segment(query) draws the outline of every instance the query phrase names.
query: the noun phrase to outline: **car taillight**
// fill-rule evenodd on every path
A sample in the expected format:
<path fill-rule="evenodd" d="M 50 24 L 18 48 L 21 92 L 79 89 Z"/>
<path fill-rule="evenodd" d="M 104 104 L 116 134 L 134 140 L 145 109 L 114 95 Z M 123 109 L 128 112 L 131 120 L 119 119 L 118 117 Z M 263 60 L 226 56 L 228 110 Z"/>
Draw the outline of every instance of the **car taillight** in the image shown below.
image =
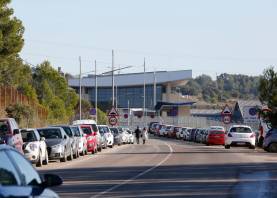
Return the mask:
<path fill-rule="evenodd" d="M 251 138 L 254 138 L 256 136 L 255 133 L 251 133 L 253 134 L 249 137 Z"/>
<path fill-rule="evenodd" d="M 228 137 L 232 137 L 233 136 L 229 133 L 228 132 Z"/>

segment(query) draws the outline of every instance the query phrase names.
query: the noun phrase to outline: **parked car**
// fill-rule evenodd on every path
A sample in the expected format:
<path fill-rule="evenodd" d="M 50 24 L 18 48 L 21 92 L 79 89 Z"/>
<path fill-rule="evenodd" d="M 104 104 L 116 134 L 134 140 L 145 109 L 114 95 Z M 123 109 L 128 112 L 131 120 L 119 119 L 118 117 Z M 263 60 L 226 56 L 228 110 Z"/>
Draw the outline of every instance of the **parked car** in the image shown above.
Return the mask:
<path fill-rule="evenodd" d="M 190 136 L 192 135 L 190 135 L 192 128 L 185 128 L 181 129 L 183 130 L 183 140 L 185 141 L 189 141 L 190 140 Z"/>
<path fill-rule="evenodd" d="M 66 133 L 68 136 L 70 140 L 73 153 L 73 158 L 75 158 L 75 159 L 79 157 L 79 149 L 78 151 L 79 141 L 78 143 L 79 138 L 75 136 L 73 131 L 70 126 L 66 125 L 57 125 L 54 127 L 59 127 L 63 128 Z"/>
<path fill-rule="evenodd" d="M 110 129 L 114 137 L 114 144 L 120 145 L 123 144 L 122 139 L 122 134 L 120 133 L 118 128 L 116 127 L 110 127 Z"/>
<path fill-rule="evenodd" d="M 206 144 L 207 143 L 208 133 L 209 133 L 208 129 L 205 129 L 202 135 L 201 142 L 201 143 Z"/>
<path fill-rule="evenodd" d="M 155 133 L 156 125 L 157 127 L 158 122 L 150 122 L 149 124 L 148 133 L 153 134 Z"/>
<path fill-rule="evenodd" d="M 158 129 L 157 130 L 157 135 L 160 136 L 165 136 L 165 132 L 167 127 L 167 125 L 160 125 Z"/>
<path fill-rule="evenodd" d="M 238 146 L 242 145 L 246 145 L 249 146 L 250 149 L 255 149 L 255 138 L 256 140 L 255 134 L 252 130 L 251 127 L 244 125 L 235 125 L 231 126 L 228 132 L 225 136 L 225 148 L 229 150 L 232 145 L 238 145 Z"/>
<path fill-rule="evenodd" d="M 40 137 L 39 133 L 38 133 L 37 129 L 24 129 L 20 130 L 22 136 L 23 142 L 23 149 L 25 157 L 30 161 L 35 164 L 39 167 L 43 165 L 43 164 L 46 165 L 48 164 L 48 155 L 46 142 L 44 137 Z"/>
<path fill-rule="evenodd" d="M 39 198 L 46 197 L 58 198 L 59 196 L 53 191 L 48 188 L 60 185 L 64 182 L 62 180 L 58 175 L 47 174 L 40 176 L 30 163 L 25 159 L 23 155 L 13 148 L 9 146 L 5 145 L 0 145 L 0 191 L 0 197 L 35 197 Z"/>
<path fill-rule="evenodd" d="M 126 130 L 129 135 L 129 140 L 128 141 L 130 144 L 134 144 L 134 132 L 132 130 L 128 129 Z"/>
<path fill-rule="evenodd" d="M 164 133 L 164 136 L 169 137 L 171 137 L 172 132 L 173 134 L 174 126 L 171 125 L 167 125 L 166 129 Z"/>
<path fill-rule="evenodd" d="M 218 126 L 211 126 L 208 130 L 208 134 L 206 140 L 206 145 L 224 145 L 225 143 L 225 131 L 224 127 Z"/>
<path fill-rule="evenodd" d="M 41 128 L 37 129 L 41 137 L 44 137 L 47 145 L 47 150 L 49 158 L 50 159 L 55 160 L 59 160 L 62 162 L 64 162 L 68 160 L 73 160 L 73 153 L 70 139 L 62 127 L 48 127 L 46 128 Z"/>
<path fill-rule="evenodd" d="M 96 135 L 97 145 L 97 151 L 101 152 L 103 143 L 104 141 L 100 133 L 97 125 L 95 121 L 96 120 L 92 120 L 88 119 L 89 120 L 77 120 L 73 121 L 73 125 L 82 125 L 82 124 L 86 125 L 90 125 L 92 129 L 92 133 L 93 131 Z"/>
<path fill-rule="evenodd" d="M 265 151 L 272 152 L 276 153 L 277 151 L 277 129 L 275 128 L 273 128 L 271 129 L 267 132 L 263 142 L 263 147 Z"/>
<path fill-rule="evenodd" d="M 122 143 L 125 144 L 129 143 L 129 133 L 126 131 L 122 129 L 124 128 L 120 127 L 117 127 L 119 131 L 120 134 L 121 132 L 122 138 Z"/>
<path fill-rule="evenodd" d="M 23 154 L 23 148 L 22 150 L 23 142 L 22 137 L 17 123 L 14 118 L 4 118 L 0 119 L 0 144 L 6 144 L 11 146 L 15 148 L 21 153 Z"/>
<path fill-rule="evenodd" d="M 97 140 L 96 132 L 93 132 L 93 128 L 92 130 L 91 125 L 87 125 L 84 124 L 80 125 L 80 127 L 85 136 L 85 137 L 87 141 L 87 152 L 91 152 L 92 154 L 97 153 L 98 149 Z"/>
<path fill-rule="evenodd" d="M 204 134 L 204 129 L 197 129 L 197 130 L 195 134 L 195 142 L 200 143 L 202 138 L 203 132 Z"/>
<path fill-rule="evenodd" d="M 106 144 L 106 148 L 107 146 L 111 148 L 113 147 L 114 143 L 114 139 L 113 135 L 110 130 L 108 126 L 106 125 L 98 125 L 98 128 L 101 134 L 102 131 L 105 137 Z"/>
<path fill-rule="evenodd" d="M 181 139 L 180 138 L 180 134 L 182 130 L 182 127 L 174 127 L 173 132 L 171 136 L 173 138 Z"/>
<path fill-rule="evenodd" d="M 195 137 L 197 129 L 198 128 L 195 128 L 191 129 L 189 140 L 190 141 L 195 141 Z"/>
<path fill-rule="evenodd" d="M 84 133 L 83 132 L 80 127 L 81 126 L 70 126 L 73 132 L 74 132 L 74 136 L 78 138 L 78 142 L 79 142 L 78 146 L 78 150 L 80 155 L 83 156 L 87 154 L 87 140 Z"/>

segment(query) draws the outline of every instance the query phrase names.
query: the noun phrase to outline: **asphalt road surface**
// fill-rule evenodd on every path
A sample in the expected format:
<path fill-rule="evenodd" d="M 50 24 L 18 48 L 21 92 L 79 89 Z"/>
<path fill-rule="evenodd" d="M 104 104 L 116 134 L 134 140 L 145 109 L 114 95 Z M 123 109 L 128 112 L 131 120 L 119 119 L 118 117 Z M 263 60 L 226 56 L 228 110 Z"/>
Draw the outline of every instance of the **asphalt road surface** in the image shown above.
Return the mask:
<path fill-rule="evenodd" d="M 64 180 L 64 185 L 53 189 L 62 197 L 153 197 L 233 197 L 246 198 L 263 197 L 277 197 L 277 154 L 266 153 L 259 149 L 253 150 L 237 147 L 226 150 L 221 146 L 209 146 L 164 138 L 153 138 L 148 141 L 146 145 L 125 145 L 106 150 L 95 155 L 88 155 L 72 162 L 60 163 L 51 163 L 47 166 L 38 169 L 42 173 L 55 173 L 60 175 Z"/>

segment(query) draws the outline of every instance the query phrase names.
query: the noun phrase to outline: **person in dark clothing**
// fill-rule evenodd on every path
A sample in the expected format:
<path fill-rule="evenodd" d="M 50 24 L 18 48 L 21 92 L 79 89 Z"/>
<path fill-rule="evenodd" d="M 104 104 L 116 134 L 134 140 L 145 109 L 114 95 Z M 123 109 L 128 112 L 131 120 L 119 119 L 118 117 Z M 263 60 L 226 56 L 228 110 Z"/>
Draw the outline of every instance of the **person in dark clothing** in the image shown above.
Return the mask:
<path fill-rule="evenodd" d="M 135 135 L 137 143 L 137 144 L 141 143 L 139 141 L 139 139 L 141 135 L 141 131 L 138 125 L 137 128 L 135 131 Z"/>

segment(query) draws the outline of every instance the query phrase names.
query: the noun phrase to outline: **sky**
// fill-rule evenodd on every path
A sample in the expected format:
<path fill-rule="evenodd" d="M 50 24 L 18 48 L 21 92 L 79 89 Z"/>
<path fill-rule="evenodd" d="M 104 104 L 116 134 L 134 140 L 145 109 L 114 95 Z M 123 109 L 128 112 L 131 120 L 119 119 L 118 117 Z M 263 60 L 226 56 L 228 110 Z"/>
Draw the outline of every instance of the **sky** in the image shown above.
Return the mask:
<path fill-rule="evenodd" d="M 81 56 L 83 73 L 94 70 L 94 63 L 96 59 L 98 73 L 109 71 L 112 63 L 112 50 L 114 50 L 115 67 L 133 66 L 120 72 L 122 73 L 137 72 L 142 72 L 144 57 L 146 62 L 146 71 L 171 70 L 182 70 L 191 69 L 194 77 L 203 74 L 210 74 L 213 78 L 221 73 L 260 75 L 266 67 L 277 65 L 276 49 L 277 45 L 277 0 L 271 0 L 77 0 L 12 0 L 10 7 L 14 8 L 15 16 L 24 22 L 25 32 L 24 36 L 25 44 L 20 56 L 28 62 L 34 65 L 38 64 L 45 60 L 49 60 L 55 68 L 62 67 L 63 71 L 76 75 L 79 71 L 79 56 Z"/>

